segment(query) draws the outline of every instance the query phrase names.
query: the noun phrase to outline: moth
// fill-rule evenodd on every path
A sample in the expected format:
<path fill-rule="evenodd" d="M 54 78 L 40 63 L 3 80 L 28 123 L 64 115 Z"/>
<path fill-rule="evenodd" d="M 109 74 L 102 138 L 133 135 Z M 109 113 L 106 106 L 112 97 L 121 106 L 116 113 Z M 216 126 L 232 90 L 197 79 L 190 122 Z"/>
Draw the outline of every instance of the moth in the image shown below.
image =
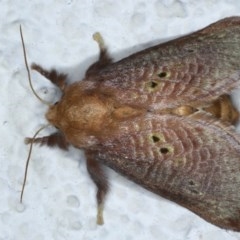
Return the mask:
<path fill-rule="evenodd" d="M 238 120 L 239 115 L 230 98 L 231 91 L 239 86 L 240 76 L 240 17 L 229 17 L 214 23 L 203 29 L 191 34 L 155 46 L 136 53 L 116 62 L 112 60 L 99 33 L 93 35 L 99 46 L 100 52 L 98 61 L 91 65 L 86 72 L 84 79 L 71 84 L 67 84 L 68 75 L 53 69 L 49 71 L 37 64 L 33 63 L 30 67 L 48 79 L 62 91 L 62 95 L 58 102 L 51 104 L 46 114 L 47 121 L 58 129 L 52 135 L 41 137 L 27 138 L 27 143 L 37 143 L 41 145 L 54 146 L 67 150 L 70 145 L 83 150 L 85 154 L 88 173 L 97 187 L 97 224 L 103 224 L 103 215 L 104 201 L 109 189 L 109 182 L 107 175 L 102 166 L 106 165 L 145 188 L 190 210 L 207 221 L 221 228 L 240 231 L 240 138 L 235 129 L 235 125 Z"/>

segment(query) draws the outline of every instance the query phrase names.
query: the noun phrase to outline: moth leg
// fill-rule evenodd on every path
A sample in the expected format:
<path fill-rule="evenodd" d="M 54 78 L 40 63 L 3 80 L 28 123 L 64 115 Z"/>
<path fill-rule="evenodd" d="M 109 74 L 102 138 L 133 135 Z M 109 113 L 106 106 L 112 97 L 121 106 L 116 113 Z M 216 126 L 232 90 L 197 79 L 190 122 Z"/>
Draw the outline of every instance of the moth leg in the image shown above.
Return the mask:
<path fill-rule="evenodd" d="M 104 43 L 104 41 L 100 33 L 98 32 L 93 35 L 93 39 L 97 42 L 100 50 L 99 58 L 98 61 L 91 65 L 86 72 L 86 77 L 96 74 L 97 72 L 113 62 L 112 58 L 109 55 Z"/>
<path fill-rule="evenodd" d="M 52 134 L 51 135 L 38 138 L 25 138 L 25 143 L 28 144 L 32 143 L 37 143 L 41 145 L 41 146 L 46 145 L 50 147 L 52 147 L 56 146 L 62 149 L 67 151 L 69 146 L 69 144 L 66 140 L 64 136 L 59 132 L 56 132 Z"/>
<path fill-rule="evenodd" d="M 39 65 L 35 63 L 34 62 L 31 66 L 31 70 L 32 69 L 38 72 L 49 80 L 63 91 L 66 85 L 66 82 L 67 74 L 57 72 L 55 69 L 53 69 L 49 71 L 43 68 Z"/>
<path fill-rule="evenodd" d="M 103 215 L 103 211 L 105 198 L 107 193 L 109 189 L 107 176 L 106 175 L 100 163 L 94 158 L 94 154 L 90 154 L 92 153 L 88 151 L 88 152 L 84 153 L 86 154 L 87 162 L 87 169 L 89 174 L 91 178 L 95 184 L 97 188 L 97 193 L 96 195 L 98 208 L 97 213 L 97 224 L 102 225 L 104 224 Z"/>

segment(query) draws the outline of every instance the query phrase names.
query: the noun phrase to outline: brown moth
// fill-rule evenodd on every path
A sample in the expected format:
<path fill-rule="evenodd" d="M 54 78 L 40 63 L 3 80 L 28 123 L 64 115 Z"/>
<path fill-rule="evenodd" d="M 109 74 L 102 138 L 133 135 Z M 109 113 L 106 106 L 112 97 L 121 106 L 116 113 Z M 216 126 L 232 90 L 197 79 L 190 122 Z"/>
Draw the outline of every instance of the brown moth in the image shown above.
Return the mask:
<path fill-rule="evenodd" d="M 63 91 L 61 99 L 50 107 L 46 114 L 47 121 L 58 129 L 55 133 L 44 137 L 27 139 L 28 143 L 32 142 L 50 146 L 57 146 L 66 151 L 70 145 L 85 151 L 88 172 L 97 187 L 97 198 L 98 208 L 97 223 L 102 224 L 104 219 L 102 215 L 105 196 L 109 189 L 108 179 L 102 168 L 102 164 L 106 165 L 145 188 L 182 206 L 192 211 L 207 221 L 222 228 L 240 231 L 240 138 L 235 131 L 234 125 L 239 116 L 229 96 L 230 92 L 239 85 L 240 77 L 240 17 L 231 17 L 219 21 L 201 30 L 191 34 L 147 49 L 134 54 L 117 62 L 113 62 L 106 49 L 99 33 L 95 34 L 94 39 L 98 42 L 100 49 L 100 56 L 98 61 L 89 67 L 83 80 L 67 85 L 67 75 L 54 70 L 48 71 L 37 64 L 33 64 L 32 68 L 47 78 Z"/>

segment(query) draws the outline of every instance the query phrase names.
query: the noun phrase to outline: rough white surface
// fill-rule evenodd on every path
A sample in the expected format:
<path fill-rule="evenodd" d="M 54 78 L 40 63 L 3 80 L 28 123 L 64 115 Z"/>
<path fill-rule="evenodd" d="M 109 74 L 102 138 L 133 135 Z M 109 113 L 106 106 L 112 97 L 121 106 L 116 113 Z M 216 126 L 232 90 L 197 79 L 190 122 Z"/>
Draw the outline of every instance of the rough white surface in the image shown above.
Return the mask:
<path fill-rule="evenodd" d="M 50 149 L 46 147 L 34 147 L 23 204 L 19 204 L 19 200 L 28 148 L 23 142 L 24 136 L 32 136 L 37 129 L 45 122 L 44 114 L 47 109 L 31 93 L 27 79 L 19 33 L 19 25 L 22 24 L 29 62 L 36 62 L 47 68 L 53 67 L 68 72 L 74 80 L 81 79 L 88 65 L 97 58 L 98 50 L 97 44 L 92 40 L 92 34 L 97 31 L 101 32 L 111 53 L 117 60 L 144 47 L 146 43 L 170 38 L 196 30 L 226 16 L 240 15 L 240 0 L 234 0 L 150 0 L 146 1 L 128 0 L 117 1 L 113 0 L 94 0 L 90 1 L 64 0 L 33 1 L 21 0 L 1 0 L 0 5 L 0 77 L 1 84 L 0 93 L 0 200 L 0 240 L 46 240 L 81 239 L 88 240 L 99 239 L 110 240 L 115 239 L 128 240 L 135 239 L 142 240 L 146 239 L 183 240 L 240 240 L 240 234 L 229 231 L 222 230 L 208 223 L 192 213 L 137 186 L 110 170 L 111 191 L 108 196 L 104 213 L 105 221 L 105 226 L 97 226 L 95 222 L 96 209 L 95 196 L 95 187 L 87 175 L 83 153 L 74 149 L 66 153 L 58 149 Z M 32 74 L 36 91 L 45 99 L 52 99 L 56 92 L 55 88 L 41 76 L 33 72 Z M 46 130 L 45 135 L 50 132 Z"/>

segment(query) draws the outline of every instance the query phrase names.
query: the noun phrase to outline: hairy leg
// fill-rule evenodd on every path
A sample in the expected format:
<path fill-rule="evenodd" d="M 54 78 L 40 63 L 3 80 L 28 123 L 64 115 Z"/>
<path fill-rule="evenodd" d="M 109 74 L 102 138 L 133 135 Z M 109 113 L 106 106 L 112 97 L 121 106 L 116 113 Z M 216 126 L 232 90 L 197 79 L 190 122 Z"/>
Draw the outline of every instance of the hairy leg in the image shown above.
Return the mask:
<path fill-rule="evenodd" d="M 42 147 L 42 145 L 46 145 L 50 147 L 52 147 L 56 146 L 64 150 L 68 150 L 69 144 L 66 140 L 64 136 L 59 132 L 56 132 L 48 136 L 46 136 L 39 138 L 25 138 L 25 142 L 26 144 L 30 144 L 31 142 L 35 143 L 39 143 Z"/>
<path fill-rule="evenodd" d="M 55 69 L 53 69 L 49 71 L 43 68 L 39 65 L 35 63 L 34 62 L 31 66 L 31 70 L 32 69 L 38 72 L 42 75 L 48 79 L 54 84 L 58 87 L 63 91 L 66 85 L 66 82 L 67 74 L 57 72 Z"/>
<path fill-rule="evenodd" d="M 100 50 L 100 53 L 98 61 L 91 65 L 86 72 L 86 77 L 88 77 L 95 74 L 100 70 L 113 62 L 112 58 L 109 55 L 104 43 L 104 41 L 100 33 L 99 34 L 98 32 L 93 35 L 93 39 L 97 42 Z"/>
<path fill-rule="evenodd" d="M 103 211 L 105 198 L 107 193 L 109 189 L 107 176 L 106 175 L 100 163 L 96 160 L 95 161 L 94 153 L 90 151 L 86 151 L 85 154 L 86 154 L 87 162 L 87 169 L 89 173 L 90 176 L 97 187 L 97 196 L 96 194 L 98 207 L 97 218 L 97 224 L 101 225 L 104 223 L 103 216 Z"/>

